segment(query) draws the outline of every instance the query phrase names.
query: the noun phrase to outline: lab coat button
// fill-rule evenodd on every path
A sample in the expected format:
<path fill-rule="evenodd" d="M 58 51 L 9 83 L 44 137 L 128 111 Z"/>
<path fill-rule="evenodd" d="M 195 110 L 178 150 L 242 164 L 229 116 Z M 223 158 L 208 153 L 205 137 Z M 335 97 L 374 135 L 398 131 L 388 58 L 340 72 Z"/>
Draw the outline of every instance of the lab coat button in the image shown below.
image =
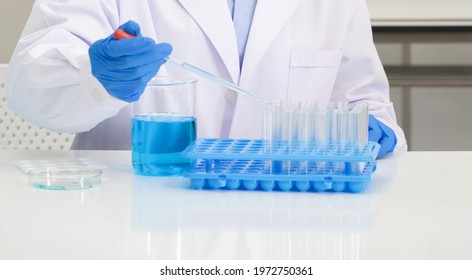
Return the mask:
<path fill-rule="evenodd" d="M 233 91 L 227 91 L 225 94 L 225 98 L 228 102 L 232 102 L 232 103 L 236 102 L 237 98 L 237 93 Z"/>

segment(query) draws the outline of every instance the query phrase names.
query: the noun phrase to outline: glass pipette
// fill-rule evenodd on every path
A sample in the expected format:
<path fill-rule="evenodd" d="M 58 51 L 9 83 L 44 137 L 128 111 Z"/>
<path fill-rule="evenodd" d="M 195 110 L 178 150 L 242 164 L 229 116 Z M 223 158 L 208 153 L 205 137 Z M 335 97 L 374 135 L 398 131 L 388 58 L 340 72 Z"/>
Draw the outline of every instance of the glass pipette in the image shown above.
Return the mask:
<path fill-rule="evenodd" d="M 175 64 L 196 74 L 208 79 L 221 85 L 236 92 L 240 93 L 253 99 L 259 102 L 263 101 L 261 97 L 257 95 L 248 92 L 239 87 L 234 84 L 227 81 L 215 75 L 205 71 L 186 62 L 177 58 L 169 56 L 164 59 Z M 135 36 L 124 31 L 125 30 L 117 29 L 114 34 L 114 39 L 118 40 L 125 38 L 137 38 Z"/>
<path fill-rule="evenodd" d="M 248 92 L 239 87 L 234 84 L 214 75 L 203 70 L 177 58 L 171 56 L 167 56 L 166 60 L 203 77 L 208 79 L 236 92 L 240 93 L 253 99 L 259 102 L 264 101 L 259 96 Z"/>

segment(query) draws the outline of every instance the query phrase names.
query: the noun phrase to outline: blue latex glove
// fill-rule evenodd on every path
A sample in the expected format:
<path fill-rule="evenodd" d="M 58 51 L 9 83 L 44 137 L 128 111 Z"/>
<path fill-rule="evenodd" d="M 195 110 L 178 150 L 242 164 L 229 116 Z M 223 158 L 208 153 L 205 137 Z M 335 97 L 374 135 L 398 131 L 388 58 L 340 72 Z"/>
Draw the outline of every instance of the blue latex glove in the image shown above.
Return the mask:
<path fill-rule="evenodd" d="M 131 20 L 118 27 L 130 34 L 137 36 L 137 38 L 128 38 L 117 40 L 113 39 L 113 34 L 106 38 L 98 41 L 92 44 L 89 49 L 89 53 L 92 71 L 93 76 L 98 79 L 110 95 L 127 102 L 137 101 L 144 90 L 147 84 L 157 73 L 161 65 L 166 62 L 165 58 L 171 53 L 172 49 L 171 45 L 165 43 L 157 44 L 150 38 L 143 37 L 140 32 L 140 26 Z"/>
<path fill-rule="evenodd" d="M 369 141 L 378 142 L 381 146 L 377 157 L 381 157 L 384 155 L 393 151 L 397 143 L 397 139 L 395 134 L 393 130 L 389 127 L 371 115 L 369 115 L 369 131 L 368 133 Z"/>

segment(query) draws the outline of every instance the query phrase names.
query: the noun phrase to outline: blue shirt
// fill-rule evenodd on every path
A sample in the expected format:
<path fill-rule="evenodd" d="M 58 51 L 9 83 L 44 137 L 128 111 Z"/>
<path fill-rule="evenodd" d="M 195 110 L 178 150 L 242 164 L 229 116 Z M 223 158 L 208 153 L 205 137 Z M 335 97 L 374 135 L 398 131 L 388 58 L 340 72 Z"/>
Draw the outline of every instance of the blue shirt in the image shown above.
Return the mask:
<path fill-rule="evenodd" d="M 240 69 L 242 68 L 243 60 L 250 29 L 256 6 L 258 0 L 227 0 L 230 11 L 233 21 L 235 29 L 236 36 L 238 48 L 240 65 Z"/>

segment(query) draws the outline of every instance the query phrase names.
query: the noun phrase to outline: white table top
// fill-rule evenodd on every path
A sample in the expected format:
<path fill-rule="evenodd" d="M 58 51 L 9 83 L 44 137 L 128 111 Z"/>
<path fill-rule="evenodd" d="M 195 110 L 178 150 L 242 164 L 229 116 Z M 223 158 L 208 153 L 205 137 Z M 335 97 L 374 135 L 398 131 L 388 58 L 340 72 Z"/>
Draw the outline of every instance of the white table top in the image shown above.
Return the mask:
<path fill-rule="evenodd" d="M 470 167 L 472 152 L 409 152 L 378 161 L 378 168 L 365 192 L 360 194 L 257 192 L 245 191 L 200 191 L 188 189 L 188 180 L 181 178 L 146 177 L 134 175 L 130 162 L 130 152 L 78 151 L 0 151 L 0 259 L 472 259 L 472 174 Z M 14 161 L 24 159 L 72 158 L 88 157 L 105 163 L 108 167 L 103 174 L 103 181 L 100 187 L 82 191 L 49 191 L 34 189 L 27 185 L 26 176 L 14 166 Z"/>

